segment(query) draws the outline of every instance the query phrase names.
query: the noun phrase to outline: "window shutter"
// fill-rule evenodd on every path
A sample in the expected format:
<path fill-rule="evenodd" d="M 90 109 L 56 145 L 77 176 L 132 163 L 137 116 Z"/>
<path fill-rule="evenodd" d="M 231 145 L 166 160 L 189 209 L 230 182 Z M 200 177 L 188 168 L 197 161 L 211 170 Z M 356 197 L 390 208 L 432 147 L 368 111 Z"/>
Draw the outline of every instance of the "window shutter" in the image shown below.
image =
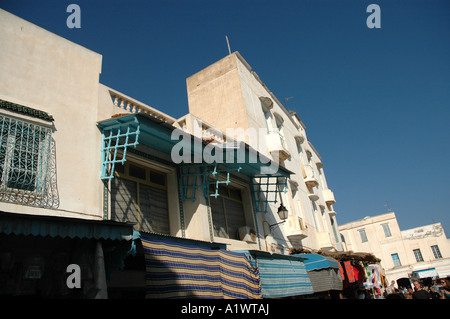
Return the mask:
<path fill-rule="evenodd" d="M 140 184 L 139 194 L 139 198 L 141 213 L 141 230 L 144 231 L 165 234 L 170 234 L 169 225 L 167 197 L 166 190 L 160 189 L 146 185 Z"/>
<path fill-rule="evenodd" d="M 224 199 L 228 224 L 229 238 L 238 239 L 238 234 L 239 227 L 246 225 L 245 220 L 244 213 L 244 209 L 242 203 L 238 202 L 225 198 Z"/>
<path fill-rule="evenodd" d="M 128 222 L 137 223 L 138 208 L 137 203 L 137 184 L 134 182 L 119 178 L 115 178 L 112 180 L 111 195 L 111 209 L 112 219 L 117 221 L 124 222 Z"/>
<path fill-rule="evenodd" d="M 222 197 L 210 197 L 210 203 L 212 214 L 213 223 L 214 229 L 214 235 L 220 237 L 228 238 L 224 209 Z"/>

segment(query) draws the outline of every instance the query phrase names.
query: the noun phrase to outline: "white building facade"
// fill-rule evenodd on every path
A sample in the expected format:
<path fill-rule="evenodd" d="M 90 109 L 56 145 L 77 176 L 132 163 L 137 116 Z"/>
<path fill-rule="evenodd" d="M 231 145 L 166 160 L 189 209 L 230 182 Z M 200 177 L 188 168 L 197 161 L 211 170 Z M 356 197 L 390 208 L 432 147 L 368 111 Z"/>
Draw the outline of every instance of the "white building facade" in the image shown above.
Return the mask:
<path fill-rule="evenodd" d="M 0 248 L 1 270 L 4 275 L 0 295 L 19 296 L 106 298 L 111 295 L 119 298 L 123 290 L 141 296 L 146 286 L 144 249 L 136 234 L 149 234 L 176 241 L 184 239 L 197 245 L 214 245 L 232 251 L 260 251 L 288 255 L 290 248 L 341 250 L 342 246 L 338 235 L 333 193 L 328 189 L 320 156 L 306 137 L 304 126 L 296 114 L 288 112 L 266 88 L 239 54 L 235 53 L 218 62 L 212 69 L 223 73 L 223 63 L 232 69 L 223 76 L 232 76 L 231 81 L 202 72 L 187 79 L 190 113 L 178 119 L 100 83 L 102 56 L 4 11 L 0 10 L 0 155 L 0 238 L 3 244 Z M 181 134 L 205 155 L 214 134 L 218 148 L 224 142 L 240 141 L 236 135 L 226 137 L 227 128 L 248 130 L 264 128 L 264 147 L 248 137 L 241 149 L 246 159 L 236 166 L 235 153 L 231 165 L 222 161 L 208 162 L 203 158 L 192 164 L 173 161 L 173 151 L 180 143 L 174 136 Z M 76 264 L 81 267 L 82 290 L 73 290 L 67 284 L 66 266 Z M 305 270 L 296 294 L 313 292 Z M 219 90 L 227 89 L 224 100 L 217 101 L 220 95 L 212 86 L 217 84 Z M 286 220 L 278 213 L 281 203 L 289 213 Z M 271 168 L 273 163 L 276 169 L 262 173 L 263 168 Z M 298 264 L 305 269 L 300 260 L 294 260 Z M 222 109 L 228 112 L 217 116 Z M 210 77 L 201 81 L 203 74 Z M 200 85 L 208 88 L 198 91 Z"/>
<path fill-rule="evenodd" d="M 304 124 L 296 113 L 288 111 L 265 85 L 251 67 L 237 51 L 193 75 L 187 79 L 187 89 L 190 114 L 234 139 L 246 143 L 291 172 L 286 188 L 281 194 L 281 201 L 290 213 L 286 223 L 267 228 L 268 225 L 273 225 L 280 222 L 275 213 L 279 204 L 270 203 L 270 213 L 261 215 L 261 220 L 266 226 L 260 224 L 258 229 L 264 229 L 265 242 L 269 246 L 289 248 L 306 248 L 316 250 L 342 250 L 336 218 L 336 213 L 333 207 L 335 200 L 333 192 L 328 188 L 320 155 L 307 138 Z"/>
<path fill-rule="evenodd" d="M 389 284 L 393 281 L 403 278 L 409 278 L 413 279 L 418 278 L 443 278 L 450 275 L 450 241 L 447 237 L 440 223 L 433 224 L 402 231 L 400 230 L 394 211 L 386 214 L 366 218 L 339 226 L 340 233 L 343 237 L 347 249 L 357 252 L 369 252 L 381 259 L 381 265 L 385 271 L 386 278 Z"/>

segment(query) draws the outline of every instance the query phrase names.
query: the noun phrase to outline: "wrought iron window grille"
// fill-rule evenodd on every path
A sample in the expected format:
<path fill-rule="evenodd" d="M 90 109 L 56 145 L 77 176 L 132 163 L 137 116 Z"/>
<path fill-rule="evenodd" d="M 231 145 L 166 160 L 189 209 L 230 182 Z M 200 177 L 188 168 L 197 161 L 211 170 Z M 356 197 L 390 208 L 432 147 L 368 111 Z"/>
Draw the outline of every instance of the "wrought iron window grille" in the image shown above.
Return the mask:
<path fill-rule="evenodd" d="M 54 140 L 52 138 L 52 129 L 48 127 L 12 117 L 6 115 L 0 114 L 0 201 L 40 207 L 48 207 L 55 208 L 59 206 L 59 198 L 56 183 L 56 161 Z"/>

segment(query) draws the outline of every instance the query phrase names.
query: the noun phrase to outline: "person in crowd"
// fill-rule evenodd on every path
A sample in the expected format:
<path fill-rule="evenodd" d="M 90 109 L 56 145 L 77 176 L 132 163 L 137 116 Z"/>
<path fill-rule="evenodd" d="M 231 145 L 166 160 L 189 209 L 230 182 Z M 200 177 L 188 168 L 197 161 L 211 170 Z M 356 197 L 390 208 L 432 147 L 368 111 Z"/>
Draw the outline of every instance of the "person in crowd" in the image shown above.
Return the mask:
<path fill-rule="evenodd" d="M 448 276 L 448 277 L 444 279 L 444 285 L 442 290 L 441 291 L 441 299 L 450 299 L 450 276 Z"/>
<path fill-rule="evenodd" d="M 431 299 L 431 297 L 429 293 L 424 289 L 423 288 L 421 284 L 418 280 L 415 280 L 413 283 L 415 290 L 412 295 L 412 299 Z"/>
<path fill-rule="evenodd" d="M 401 293 L 400 292 L 398 289 L 394 288 L 392 293 L 388 294 L 385 299 L 405 299 L 404 295 Z"/>
<path fill-rule="evenodd" d="M 429 286 L 428 289 L 428 291 L 432 299 L 440 299 L 440 297 L 441 297 L 439 293 L 435 291 L 433 286 Z"/>
<path fill-rule="evenodd" d="M 407 287 L 406 290 L 407 288 L 407 293 L 405 295 L 406 299 L 412 299 L 412 295 L 414 291 L 413 291 L 411 287 Z"/>

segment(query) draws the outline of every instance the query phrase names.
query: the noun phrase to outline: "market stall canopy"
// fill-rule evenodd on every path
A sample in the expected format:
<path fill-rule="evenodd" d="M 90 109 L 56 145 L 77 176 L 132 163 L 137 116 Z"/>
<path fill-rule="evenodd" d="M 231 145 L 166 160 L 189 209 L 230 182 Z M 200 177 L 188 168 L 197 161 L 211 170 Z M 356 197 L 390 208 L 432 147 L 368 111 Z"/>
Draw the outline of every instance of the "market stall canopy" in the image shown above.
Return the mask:
<path fill-rule="evenodd" d="M 342 290 L 343 286 L 343 279 L 340 274 L 339 269 L 339 262 L 333 258 L 324 256 L 317 254 L 300 254 L 292 256 L 299 256 L 305 258 L 304 263 L 313 288 L 314 293 L 316 293 L 333 290 Z"/>
<path fill-rule="evenodd" d="M 300 254 L 298 255 L 292 255 L 294 256 L 298 256 L 304 258 L 305 258 L 304 263 L 307 271 L 324 269 L 328 268 L 332 268 L 339 269 L 339 262 L 336 260 L 330 257 L 323 256 L 318 254 Z"/>
<path fill-rule="evenodd" d="M 302 295 L 312 294 L 314 293 L 313 288 L 305 267 L 303 258 L 299 256 L 291 256 L 276 254 L 271 254 L 267 252 L 252 250 L 248 251 L 244 251 L 249 258 L 253 266 L 258 268 L 260 274 L 261 286 L 263 298 L 278 298 Z"/>
<path fill-rule="evenodd" d="M 102 220 L 91 220 L 53 216 L 33 215 L 29 215 L 25 214 L 0 212 L 0 234 L 13 235 L 35 236 L 68 238 L 116 240 L 123 240 L 130 241 L 133 237 L 133 225 L 119 222 Z"/>
<path fill-rule="evenodd" d="M 346 260 L 360 261 L 370 263 L 379 263 L 381 260 L 374 255 L 370 253 L 362 252 L 354 252 L 350 251 L 338 252 L 334 252 L 320 251 L 318 253 L 324 256 L 330 257 L 335 259 L 339 261 L 348 261 Z"/>

